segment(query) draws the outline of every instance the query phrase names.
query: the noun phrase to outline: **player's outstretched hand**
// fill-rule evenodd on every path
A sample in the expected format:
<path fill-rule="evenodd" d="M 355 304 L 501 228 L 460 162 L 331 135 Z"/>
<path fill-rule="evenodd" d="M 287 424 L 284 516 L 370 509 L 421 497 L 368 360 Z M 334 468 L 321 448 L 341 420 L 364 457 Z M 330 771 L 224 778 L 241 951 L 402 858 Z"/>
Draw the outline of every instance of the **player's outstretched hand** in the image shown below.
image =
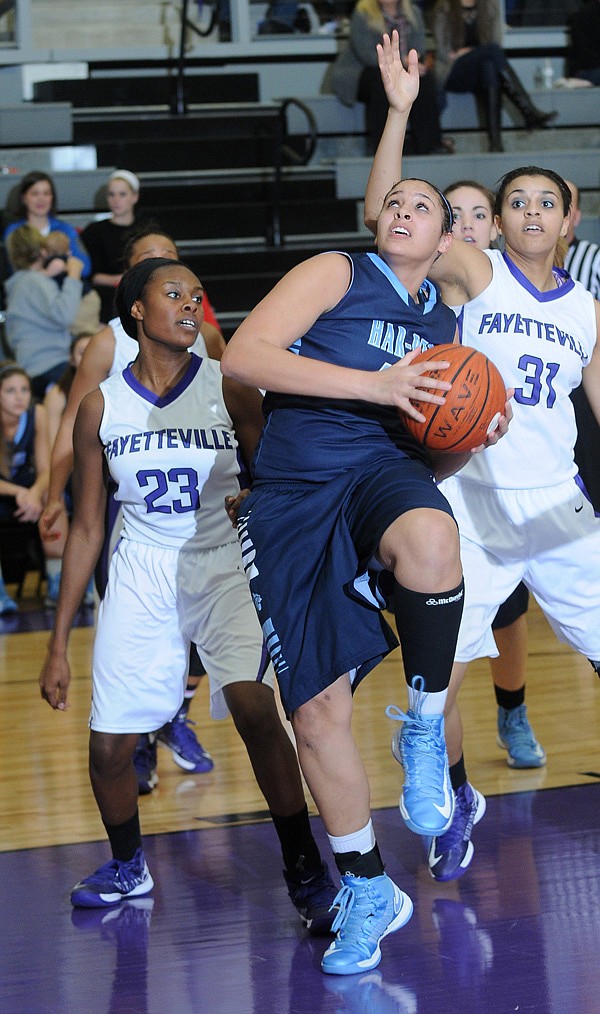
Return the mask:
<path fill-rule="evenodd" d="M 510 423 L 513 417 L 513 413 L 510 401 L 514 395 L 514 389 L 507 389 L 507 399 L 504 414 L 499 417 L 496 428 L 487 436 L 485 443 L 471 449 L 470 454 L 480 453 L 487 448 L 496 444 L 508 431 Z"/>
<path fill-rule="evenodd" d="M 418 55 L 415 49 L 409 51 L 406 70 L 400 55 L 398 31 L 394 30 L 391 37 L 384 33 L 382 43 L 377 45 L 377 55 L 382 81 L 390 106 L 397 111 L 404 113 L 410 109 L 419 91 L 419 78 Z"/>
<path fill-rule="evenodd" d="M 231 521 L 233 528 L 237 528 L 239 509 L 242 503 L 252 490 L 249 489 L 243 489 L 235 496 L 225 496 L 225 509 Z"/>
<path fill-rule="evenodd" d="M 39 678 L 39 684 L 42 698 L 55 710 L 67 710 L 67 695 L 71 677 L 70 668 L 66 656 L 53 655 L 49 652 Z"/>

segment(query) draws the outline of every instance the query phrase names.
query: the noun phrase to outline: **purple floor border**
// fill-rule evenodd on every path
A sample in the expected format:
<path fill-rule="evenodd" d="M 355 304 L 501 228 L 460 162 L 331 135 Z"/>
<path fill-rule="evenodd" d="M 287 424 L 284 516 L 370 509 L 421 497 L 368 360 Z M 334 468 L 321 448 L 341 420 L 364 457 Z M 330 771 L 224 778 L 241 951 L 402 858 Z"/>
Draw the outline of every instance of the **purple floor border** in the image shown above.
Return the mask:
<path fill-rule="evenodd" d="M 489 798 L 487 814 L 473 834 L 477 855 L 463 879 L 444 885 L 434 883 L 426 869 L 422 842 L 403 827 L 397 809 L 376 811 L 373 821 L 389 873 L 413 898 L 416 912 L 407 926 L 382 942 L 383 959 L 377 971 L 349 977 L 327 977 L 318 970 L 325 941 L 307 937 L 287 896 L 275 834 L 268 822 L 147 837 L 146 852 L 156 885 L 152 896 L 108 911 L 72 911 L 68 898 L 72 883 L 109 858 L 105 842 L 0 853 L 0 1014 L 163 1014 L 332 1014 L 508 1014 L 515 1011 L 540 1014 L 595 1014 L 600 1008 L 600 943 L 599 784 Z M 326 840 L 318 820 L 314 830 L 327 856 Z"/>

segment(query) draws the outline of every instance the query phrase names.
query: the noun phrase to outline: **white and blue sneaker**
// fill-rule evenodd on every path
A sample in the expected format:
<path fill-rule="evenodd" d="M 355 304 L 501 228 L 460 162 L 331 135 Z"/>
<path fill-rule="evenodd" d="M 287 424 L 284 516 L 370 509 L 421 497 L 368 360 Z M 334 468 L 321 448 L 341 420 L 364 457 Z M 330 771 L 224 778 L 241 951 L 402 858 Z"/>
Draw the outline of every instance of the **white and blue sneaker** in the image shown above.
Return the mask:
<path fill-rule="evenodd" d="M 150 892 L 154 885 L 142 849 L 139 847 L 132 859 L 128 861 L 114 859 L 105 864 L 92 874 L 76 884 L 71 893 L 71 902 L 75 907 L 94 908 L 106 907 L 120 903 L 123 899 L 142 896 Z"/>
<path fill-rule="evenodd" d="M 61 573 L 56 574 L 52 574 L 47 577 L 47 588 L 44 603 L 45 607 L 51 609 L 55 609 L 57 605 L 59 594 Z"/>
<path fill-rule="evenodd" d="M 370 879 L 346 874 L 342 878 L 342 887 L 331 906 L 339 905 L 339 910 L 331 928 L 338 935 L 324 953 L 321 964 L 323 972 L 336 975 L 348 975 L 361 973 L 376 967 L 381 959 L 380 942 L 384 937 L 405 925 L 412 915 L 413 907 L 411 899 L 385 874 Z"/>
<path fill-rule="evenodd" d="M 497 740 L 498 745 L 507 751 L 507 763 L 510 767 L 521 769 L 543 767 L 546 763 L 546 754 L 542 746 L 537 740 L 527 717 L 527 706 L 523 704 L 516 708 L 508 710 L 499 705 L 497 724 L 498 729 Z"/>
<path fill-rule="evenodd" d="M 429 870 L 435 880 L 443 882 L 456 879 L 463 875 L 472 860 L 474 849 L 471 837 L 473 826 L 480 821 L 485 813 L 486 807 L 485 797 L 466 781 L 457 791 L 454 816 L 451 826 L 444 834 L 433 838 L 429 850 L 428 858 Z"/>
<path fill-rule="evenodd" d="M 392 751 L 394 758 L 404 767 L 404 782 L 399 804 L 401 814 L 408 828 L 416 834 L 431 837 L 442 834 L 450 827 L 454 811 L 454 796 L 451 785 L 444 731 L 444 715 L 422 715 L 421 708 L 426 693 L 422 690 L 424 682 L 422 677 L 416 676 L 413 680 L 413 689 L 419 691 L 415 710 L 409 709 L 406 714 L 394 705 L 386 707 L 386 716 L 403 723 L 402 728 L 392 737 Z"/>

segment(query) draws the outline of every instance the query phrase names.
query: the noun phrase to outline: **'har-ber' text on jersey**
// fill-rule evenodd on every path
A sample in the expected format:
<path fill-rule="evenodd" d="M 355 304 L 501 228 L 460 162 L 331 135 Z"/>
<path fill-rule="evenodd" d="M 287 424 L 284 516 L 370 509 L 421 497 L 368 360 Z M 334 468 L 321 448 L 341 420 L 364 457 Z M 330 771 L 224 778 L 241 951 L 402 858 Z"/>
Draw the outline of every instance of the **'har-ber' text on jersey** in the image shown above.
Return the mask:
<path fill-rule="evenodd" d="M 117 486 L 115 497 L 122 504 L 124 523 L 123 536 L 132 540 L 168 548 L 211 548 L 237 541 L 237 536 L 224 509 L 224 497 L 239 490 L 237 447 L 232 421 L 224 403 L 219 363 L 192 355 L 186 374 L 167 396 L 161 398 L 141 386 L 129 367 L 100 384 L 104 400 L 104 410 L 99 432 L 110 473 Z"/>
<path fill-rule="evenodd" d="M 576 474 L 573 451 L 577 434 L 570 392 L 581 383 L 582 369 L 590 362 L 596 339 L 596 322 L 593 296 L 563 272 L 557 272 L 558 287 L 546 292 L 538 291 L 507 255 L 497 251 L 485 251 L 492 263 L 493 279 L 482 294 L 465 305 L 459 316 L 459 327 L 463 343 L 483 351 L 497 366 L 507 387 L 516 389 L 512 405 L 514 415 L 507 434 L 494 446 L 475 456 L 461 472 L 461 477 L 503 488 L 529 488 L 559 484 Z"/>
<path fill-rule="evenodd" d="M 351 265 L 351 278 L 347 292 L 333 309 L 321 315 L 308 331 L 290 347 L 289 353 L 347 368 L 374 372 L 391 367 L 413 349 L 422 350 L 434 345 L 453 342 L 456 329 L 456 318 L 450 309 L 444 305 L 434 284 L 426 280 L 421 287 L 418 300 L 414 300 L 383 259 L 373 253 L 352 256 L 344 253 Z M 427 460 L 427 454 L 407 432 L 396 409 L 364 402 L 317 398 L 268 392 L 263 405 L 267 421 L 255 463 L 256 478 L 278 478 L 291 475 L 313 479 L 317 471 L 321 480 L 365 460 L 371 461 L 379 445 L 393 443 L 402 453 Z"/>

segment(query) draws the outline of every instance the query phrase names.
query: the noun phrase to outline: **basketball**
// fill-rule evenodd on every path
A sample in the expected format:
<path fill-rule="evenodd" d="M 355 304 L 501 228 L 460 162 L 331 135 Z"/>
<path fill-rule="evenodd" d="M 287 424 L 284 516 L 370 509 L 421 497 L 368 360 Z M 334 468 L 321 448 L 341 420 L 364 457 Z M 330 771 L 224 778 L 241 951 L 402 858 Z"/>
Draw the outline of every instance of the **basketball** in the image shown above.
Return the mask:
<path fill-rule="evenodd" d="M 429 448 L 457 453 L 467 451 L 485 442 L 487 435 L 495 429 L 499 415 L 503 414 L 506 401 L 506 389 L 500 373 L 494 364 L 482 353 L 466 346 L 445 344 L 431 347 L 414 359 L 414 365 L 431 361 L 432 369 L 427 371 L 426 376 L 450 382 L 452 386 L 450 391 L 436 393 L 445 395 L 445 404 L 439 405 L 411 398 L 411 402 L 426 418 L 426 422 L 419 422 L 404 414 L 404 422 L 409 432 L 422 444 Z M 435 369 L 435 361 L 448 361 L 451 365 L 446 369 Z"/>

